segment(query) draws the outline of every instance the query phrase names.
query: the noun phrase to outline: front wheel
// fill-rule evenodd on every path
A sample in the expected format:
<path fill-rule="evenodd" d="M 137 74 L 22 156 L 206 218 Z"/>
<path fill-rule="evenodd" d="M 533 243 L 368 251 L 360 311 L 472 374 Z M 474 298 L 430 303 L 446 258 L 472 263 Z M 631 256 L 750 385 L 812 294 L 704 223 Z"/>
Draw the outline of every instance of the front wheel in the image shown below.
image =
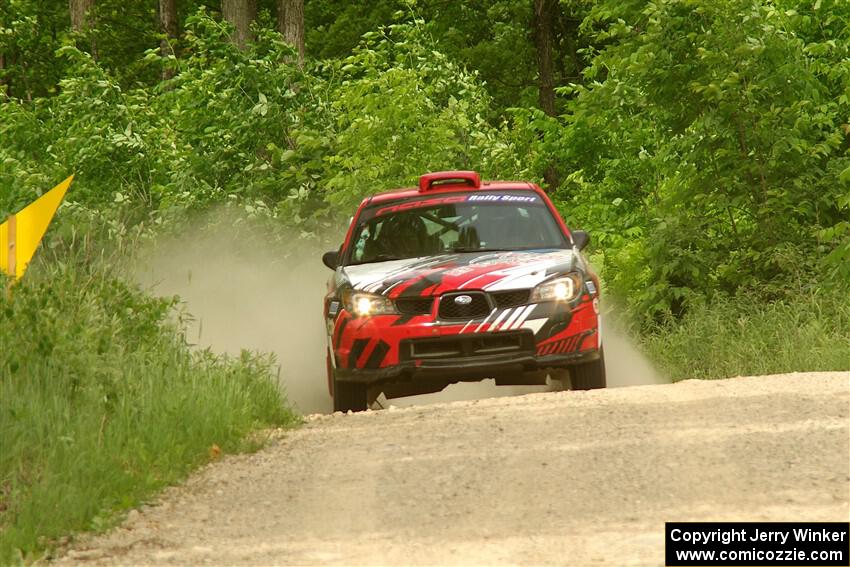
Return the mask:
<path fill-rule="evenodd" d="M 367 387 L 361 384 L 341 381 L 334 378 L 333 383 L 333 391 L 334 411 L 340 411 L 344 412 L 351 411 L 357 412 L 367 410 Z"/>
<path fill-rule="evenodd" d="M 604 353 L 600 348 L 600 357 L 596 360 L 571 367 L 570 371 L 571 377 L 571 385 L 573 390 L 585 390 L 606 388 L 606 376 L 604 358 Z"/>

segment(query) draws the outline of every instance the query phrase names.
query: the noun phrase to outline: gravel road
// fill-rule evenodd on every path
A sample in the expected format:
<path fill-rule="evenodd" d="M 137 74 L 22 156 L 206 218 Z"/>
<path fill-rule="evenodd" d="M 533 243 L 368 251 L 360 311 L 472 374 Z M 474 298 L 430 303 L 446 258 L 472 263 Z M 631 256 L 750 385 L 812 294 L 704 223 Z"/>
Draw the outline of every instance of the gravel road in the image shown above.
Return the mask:
<path fill-rule="evenodd" d="M 559 392 L 395 409 L 351 415 L 313 416 L 297 431 L 273 433 L 269 446 L 256 454 L 227 457 L 204 468 L 182 486 L 167 490 L 158 502 L 132 514 L 121 527 L 103 536 L 81 540 L 58 564 L 195 565 L 463 564 L 662 565 L 664 521 L 759 521 L 848 520 L 850 512 L 850 373 L 806 373 L 633 387 L 587 392 Z"/>

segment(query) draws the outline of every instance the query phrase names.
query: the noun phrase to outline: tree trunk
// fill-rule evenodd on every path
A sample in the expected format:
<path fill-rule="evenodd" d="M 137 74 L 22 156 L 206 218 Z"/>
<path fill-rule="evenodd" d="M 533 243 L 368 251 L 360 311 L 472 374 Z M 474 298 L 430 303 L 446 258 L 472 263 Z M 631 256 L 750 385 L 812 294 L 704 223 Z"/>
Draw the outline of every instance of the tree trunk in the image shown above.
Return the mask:
<path fill-rule="evenodd" d="M 91 25 L 89 13 L 95 4 L 95 0 L 69 0 L 69 9 L 71 21 L 71 29 L 75 32 L 79 32 L 87 30 Z"/>
<path fill-rule="evenodd" d="M 0 103 L 9 93 L 8 82 L 4 75 L 4 72 L 6 68 L 6 55 L 0 47 Z M 5 28 L 5 14 L 0 13 L 0 29 Z"/>
<path fill-rule="evenodd" d="M 555 101 L 553 63 L 553 51 L 554 27 L 558 6 L 558 0 L 533 0 L 533 36 L 537 55 L 539 102 L 541 108 L 548 116 L 556 116 Z M 544 180 L 549 189 L 556 189 L 560 183 L 554 164 L 550 163 L 544 173 Z"/>
<path fill-rule="evenodd" d="M 0 100 L 8 96 L 8 86 L 6 78 L 3 76 L 3 72 L 5 69 L 5 54 L 0 52 Z"/>
<path fill-rule="evenodd" d="M 257 13 L 257 0 L 222 0 L 221 6 L 223 17 L 235 27 L 235 31 L 232 40 L 236 45 L 242 48 L 254 38 L 250 28 L 252 22 L 256 19 Z"/>
<path fill-rule="evenodd" d="M 172 54 L 171 42 L 175 40 L 178 36 L 177 18 L 176 11 L 176 0 L 159 0 L 159 20 L 160 32 L 164 35 L 160 46 L 161 56 L 165 58 Z M 174 75 L 174 69 L 168 65 L 163 65 L 162 80 L 166 80 L 171 79 Z"/>
<path fill-rule="evenodd" d="M 550 116 L 555 116 L 555 104 L 553 66 L 553 34 L 556 12 L 558 4 L 557 0 L 534 0 L 534 40 L 536 49 L 538 70 L 539 103 L 542 110 Z"/>
<path fill-rule="evenodd" d="M 96 3 L 96 0 L 69 0 L 69 10 L 71 22 L 71 28 L 73 32 L 83 32 L 87 31 L 92 27 L 93 21 L 93 14 L 91 13 Z M 94 38 L 91 38 L 90 48 L 92 57 L 97 60 L 97 53 L 96 44 Z"/>
<path fill-rule="evenodd" d="M 286 42 L 296 47 L 298 51 L 298 59 L 299 65 L 303 64 L 304 54 L 304 0 L 278 0 L 278 30 L 283 36 Z"/>

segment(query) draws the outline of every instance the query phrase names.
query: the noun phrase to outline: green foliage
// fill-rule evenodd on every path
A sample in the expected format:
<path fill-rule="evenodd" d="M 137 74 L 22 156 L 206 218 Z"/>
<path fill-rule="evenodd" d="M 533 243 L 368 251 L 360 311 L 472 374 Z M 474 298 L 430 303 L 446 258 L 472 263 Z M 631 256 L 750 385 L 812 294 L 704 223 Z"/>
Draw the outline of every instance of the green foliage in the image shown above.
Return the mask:
<path fill-rule="evenodd" d="M 486 86 L 492 99 L 492 111 L 513 107 L 534 107 L 538 101 L 536 55 L 531 27 L 533 2 L 518 2 L 511 0 L 494 0 L 487 2 L 421 2 L 416 5 L 420 15 L 427 23 L 427 28 L 436 40 L 439 50 L 469 69 L 473 69 Z M 553 23 L 555 35 L 555 74 L 563 79 L 571 62 L 567 49 L 558 49 L 559 36 L 565 21 L 557 21 Z M 572 9 L 572 2 L 562 2 L 565 11 Z"/>
<path fill-rule="evenodd" d="M 424 171 L 445 168 L 474 167 L 493 177 L 518 176 L 524 171 L 509 131 L 487 123 L 491 100 L 478 79 L 439 52 L 420 22 L 399 24 L 369 35 L 355 54 L 343 60 L 301 69 L 294 64 L 294 52 L 272 31 L 257 29 L 257 41 L 242 51 L 229 42 L 230 28 L 201 11 L 187 20 L 186 44 L 188 55 L 180 61 L 175 78 L 160 87 L 124 87 L 88 54 L 70 46 L 60 50 L 71 70 L 58 95 L 31 105 L 5 103 L 0 132 L 10 143 L 0 149 L 0 184 L 15 188 L 3 205 L 10 211 L 73 170 L 78 174 L 69 201 L 89 211 L 120 210 L 123 221 L 157 222 L 216 204 L 229 203 L 255 214 L 276 218 L 310 231 L 330 222 L 331 210 L 349 209 L 367 194 L 411 183 Z M 154 50 L 147 58 L 159 59 Z"/>
<path fill-rule="evenodd" d="M 90 15 L 95 27 L 79 33 L 71 33 L 68 3 L 52 0 L 0 0 L 0 54 L 5 55 L 5 69 L 0 69 L 0 82 L 8 83 L 10 96 L 27 100 L 60 92 L 59 81 L 69 73 L 65 61 L 57 52 L 61 47 L 76 45 L 95 56 L 104 68 L 110 69 L 122 86 L 143 82 L 152 85 L 159 79 L 159 68 L 141 58 L 145 51 L 158 42 L 156 4 L 152 2 L 126 2 L 119 0 L 98 0 Z"/>
<path fill-rule="evenodd" d="M 270 170 L 268 145 L 285 143 L 288 130 L 298 118 L 300 71 L 283 61 L 293 53 L 276 35 L 265 31 L 251 50 L 242 52 L 227 41 L 228 28 L 202 13 L 189 19 L 186 42 L 192 54 L 182 62 L 181 72 L 162 90 L 141 86 L 126 89 L 88 54 L 68 46 L 59 51 L 69 62 L 71 73 L 62 81 L 60 94 L 28 106 L 12 102 L 0 106 L 0 134 L 9 142 L 0 149 L 0 184 L 15 189 L 5 197 L 4 209 L 18 206 L 72 171 L 78 175 L 69 202 L 91 210 L 121 209 L 123 216 L 142 222 L 158 211 L 166 215 L 235 198 L 247 203 L 261 197 L 272 201 L 280 194 L 280 184 Z"/>
<path fill-rule="evenodd" d="M 847 196 L 848 138 L 845 124 L 850 115 L 848 49 L 850 11 L 845 3 L 813 2 L 785 10 L 775 3 L 746 0 L 663 0 L 644 5 L 604 1 L 595 6 L 585 28 L 596 27 L 600 50 L 585 74 L 589 82 L 562 90 L 575 97 L 564 120 L 561 142 L 547 147 L 581 171 L 579 182 L 561 189 L 563 198 L 575 206 L 573 214 L 602 237 L 609 285 L 637 311 L 651 316 L 667 312 L 681 314 L 694 299 L 755 289 L 769 298 L 784 297 L 791 281 L 802 281 L 803 289 L 813 289 L 821 279 L 814 274 L 827 268 L 840 273 L 847 237 L 841 207 Z M 825 241 L 845 243 L 824 259 Z"/>
<path fill-rule="evenodd" d="M 371 0 L 355 3 L 338 0 L 308 1 L 305 6 L 306 34 L 306 47 L 309 54 L 322 59 L 345 59 L 360 46 L 362 37 L 392 25 L 416 19 L 430 32 L 432 47 L 447 56 L 457 64 L 477 71 L 495 102 L 495 108 L 533 104 L 537 100 L 534 46 L 528 41 L 531 16 L 531 3 L 502 0 L 483 2 L 445 2 L 429 0 Z"/>
<path fill-rule="evenodd" d="M 508 140 L 485 120 L 492 100 L 474 74 L 467 72 L 440 52 L 436 43 L 421 26 L 423 22 L 415 21 L 411 24 L 396 24 L 374 34 L 366 34 L 364 42 L 353 55 L 341 61 L 333 72 L 334 79 L 331 110 L 334 118 L 335 135 L 330 143 L 332 155 L 325 157 L 327 201 L 348 210 L 366 194 L 399 186 L 411 185 L 422 172 L 446 169 L 477 169 L 494 178 L 515 175 L 521 164 L 513 155 Z"/>
<path fill-rule="evenodd" d="M 29 559 L 59 536 L 77 530 L 106 528 L 114 515 L 135 506 L 154 491 L 183 477 L 193 468 L 208 459 L 208 449 L 215 443 L 225 452 L 250 448 L 244 436 L 261 426 L 294 424 L 294 416 L 282 405 L 270 359 L 245 352 L 235 360 L 190 350 L 174 317 L 174 300 L 152 299 L 105 268 L 59 265 L 38 274 L 38 267 L 14 290 L 12 299 L 0 298 L 0 447 L 0 563 L 7 564 L 20 554 Z"/>
<path fill-rule="evenodd" d="M 154 201 L 160 209 L 197 206 L 232 198 L 251 203 L 259 198 L 272 205 L 285 195 L 286 183 L 281 180 L 281 170 L 276 166 L 277 148 L 288 145 L 292 130 L 304 122 L 304 107 L 311 103 L 313 85 L 310 79 L 292 63 L 294 51 L 282 42 L 277 34 L 259 29 L 257 41 L 243 52 L 228 41 L 229 28 L 200 12 L 187 21 L 186 41 L 190 55 L 182 61 L 178 74 L 156 98 L 155 111 L 162 121 L 154 127 L 159 144 L 155 149 L 153 170 L 160 174 L 152 189 Z"/>
<path fill-rule="evenodd" d="M 5 56 L 3 68 L 0 68 L 0 85 L 9 85 L 8 89 L 13 97 L 29 100 L 39 96 L 55 93 L 57 84 L 65 70 L 54 54 L 67 36 L 67 25 L 57 24 L 61 22 L 69 22 L 68 3 L 48 0 L 0 0 L 0 54 Z M 5 92 L 0 92 L 1 98 Z"/>
<path fill-rule="evenodd" d="M 407 7 L 403 1 L 395 0 L 365 0 L 355 3 L 343 0 L 312 0 L 305 3 L 305 46 L 308 54 L 315 59 L 335 59 L 347 57 L 359 43 L 363 35 L 395 22 L 397 13 Z"/>
<path fill-rule="evenodd" d="M 157 44 L 160 36 L 157 24 L 157 2 L 127 2 L 123 0 L 97 0 L 88 18 L 93 24 L 91 29 L 77 34 L 72 38 L 74 44 L 95 56 L 99 64 L 110 71 L 120 85 L 125 88 L 138 83 L 153 85 L 160 79 L 160 70 L 158 65 L 153 65 L 142 57 L 149 47 Z"/>

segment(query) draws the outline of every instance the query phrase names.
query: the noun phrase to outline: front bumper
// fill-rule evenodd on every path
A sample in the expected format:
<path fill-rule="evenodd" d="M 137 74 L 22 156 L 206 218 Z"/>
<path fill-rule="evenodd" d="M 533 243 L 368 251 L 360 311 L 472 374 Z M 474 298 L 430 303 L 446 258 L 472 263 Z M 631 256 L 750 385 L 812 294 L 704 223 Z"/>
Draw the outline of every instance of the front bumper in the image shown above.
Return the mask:
<path fill-rule="evenodd" d="M 514 375 L 518 373 L 566 367 L 596 360 L 600 357 L 599 351 L 595 349 L 570 353 L 539 356 L 532 352 L 475 356 L 471 358 L 461 357 L 419 361 L 415 360 L 401 361 L 395 365 L 379 369 L 357 368 L 337 368 L 335 372 L 337 380 L 365 384 L 376 384 L 390 382 L 414 382 L 420 380 L 448 380 L 452 382 L 480 380 L 484 378 L 499 378 L 504 375 Z"/>
<path fill-rule="evenodd" d="M 494 311 L 485 319 L 453 322 L 439 321 L 434 313 L 416 316 L 382 315 L 365 318 L 353 317 L 345 311 L 341 312 L 330 332 L 333 372 L 336 380 L 371 385 L 404 384 L 431 384 L 431 388 L 461 381 L 476 381 L 486 378 L 495 378 L 497 383 L 514 384 L 525 375 L 551 368 L 562 368 L 596 359 L 601 345 L 599 333 L 597 299 L 585 294 L 571 304 L 544 303 L 523 305 Z"/>

